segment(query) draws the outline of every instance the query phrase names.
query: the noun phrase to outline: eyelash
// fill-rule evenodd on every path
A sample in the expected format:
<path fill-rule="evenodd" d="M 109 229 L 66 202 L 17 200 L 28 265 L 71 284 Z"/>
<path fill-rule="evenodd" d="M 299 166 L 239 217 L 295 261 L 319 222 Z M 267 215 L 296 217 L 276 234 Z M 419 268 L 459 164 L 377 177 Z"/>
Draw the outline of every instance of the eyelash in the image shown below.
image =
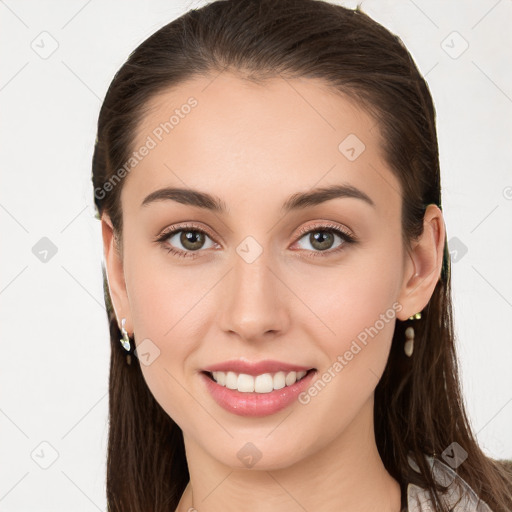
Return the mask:
<path fill-rule="evenodd" d="M 344 249 L 347 244 L 353 244 L 357 243 L 356 237 L 349 234 L 335 225 L 331 224 L 320 224 L 301 229 L 295 242 L 298 242 L 306 234 L 313 232 L 327 232 L 337 234 L 344 242 L 334 249 L 323 251 L 314 251 L 306 250 L 308 254 L 307 257 L 326 257 L 337 253 Z M 182 231 L 192 231 L 204 234 L 214 241 L 214 237 L 207 231 L 193 224 L 184 224 L 176 227 L 163 233 L 154 240 L 158 243 L 169 253 L 181 258 L 196 258 L 201 250 L 195 251 L 182 251 L 168 246 L 165 242 L 168 238 Z"/>

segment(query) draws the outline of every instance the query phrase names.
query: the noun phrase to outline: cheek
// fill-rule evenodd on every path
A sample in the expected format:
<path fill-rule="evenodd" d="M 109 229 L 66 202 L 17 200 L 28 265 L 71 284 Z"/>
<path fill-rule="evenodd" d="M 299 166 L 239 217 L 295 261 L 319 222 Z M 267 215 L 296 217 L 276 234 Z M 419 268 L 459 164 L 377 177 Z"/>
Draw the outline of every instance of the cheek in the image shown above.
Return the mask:
<path fill-rule="evenodd" d="M 209 313 L 216 310 L 216 294 L 215 285 L 222 276 L 223 272 L 216 276 L 208 265 L 177 265 L 164 250 L 137 251 L 131 246 L 131 252 L 126 251 L 125 272 L 131 312 L 137 339 L 137 346 L 145 340 L 151 340 L 150 347 L 156 347 L 155 351 L 159 354 L 150 365 L 141 364 L 141 370 L 148 386 L 156 400 L 173 420 L 181 426 L 191 413 L 191 407 L 198 404 L 190 400 L 189 379 L 198 367 L 197 352 L 207 335 Z"/>
<path fill-rule="evenodd" d="M 158 247 L 137 250 L 132 246 L 126 253 L 125 272 L 131 311 L 135 328 L 140 339 L 148 337 L 155 341 L 161 350 L 168 350 L 168 347 L 186 347 L 187 339 L 193 338 L 192 334 L 197 328 L 199 316 L 197 312 L 204 306 L 204 299 L 209 287 L 213 286 L 211 273 L 208 274 L 206 266 L 189 265 L 177 265 L 175 259 L 162 248 Z"/>
<path fill-rule="evenodd" d="M 197 404 L 191 397 L 188 382 L 189 375 L 194 367 L 192 359 L 199 343 L 204 337 L 200 335 L 202 311 L 207 301 L 201 300 L 207 291 L 204 283 L 209 282 L 206 276 L 201 276 L 197 269 L 186 269 L 155 262 L 149 263 L 148 260 L 138 263 L 135 259 L 127 272 L 127 287 L 129 291 L 131 308 L 138 346 L 151 340 L 150 346 L 159 355 L 148 365 L 144 365 L 141 357 L 141 368 L 143 376 L 153 396 L 162 408 L 183 430 L 190 429 L 190 417 L 198 413 L 193 411 Z"/>
<path fill-rule="evenodd" d="M 310 276 L 303 280 L 298 295 L 307 298 L 307 305 L 315 316 L 309 315 L 302 325 L 308 332 L 308 339 L 315 340 L 322 353 L 322 368 L 342 377 L 332 380 L 338 382 L 331 387 L 343 396 L 344 390 L 351 389 L 352 398 L 361 393 L 361 399 L 369 394 L 376 385 L 385 368 L 390 350 L 397 314 L 401 309 L 401 305 L 395 301 L 398 295 L 400 274 L 396 263 L 401 255 L 395 250 L 396 254 L 390 249 L 387 253 L 384 249 L 378 253 L 364 254 L 336 270 L 328 273 L 319 272 L 314 280 Z M 315 286 L 309 286 L 314 282 Z"/>
<path fill-rule="evenodd" d="M 386 366 L 391 345 L 397 313 L 402 307 L 395 300 L 395 278 L 391 272 L 385 273 L 382 266 L 378 271 L 355 272 L 348 275 L 339 275 L 338 283 L 325 280 L 324 294 L 317 292 L 308 296 L 308 305 L 317 312 L 321 322 L 316 318 L 303 324 L 311 340 L 316 340 L 316 345 L 322 352 L 322 363 L 316 379 L 301 398 L 300 403 L 316 413 L 307 417 L 311 430 L 321 429 L 327 438 L 333 437 L 349 425 L 367 401 L 371 398 Z M 337 415 L 332 414 L 332 410 L 339 411 Z"/>

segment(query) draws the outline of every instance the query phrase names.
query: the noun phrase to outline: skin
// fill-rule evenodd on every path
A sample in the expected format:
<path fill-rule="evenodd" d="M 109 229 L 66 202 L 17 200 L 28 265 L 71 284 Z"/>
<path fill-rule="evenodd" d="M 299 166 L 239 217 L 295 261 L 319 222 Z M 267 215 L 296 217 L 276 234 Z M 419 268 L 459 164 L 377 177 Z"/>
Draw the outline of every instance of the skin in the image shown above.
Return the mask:
<path fill-rule="evenodd" d="M 199 512 L 234 511 L 364 511 L 396 512 L 400 511 L 400 486 L 385 469 L 377 451 L 373 425 L 373 392 L 385 368 L 396 320 L 389 321 L 308 405 L 296 403 L 275 414 L 258 418 L 239 417 L 219 407 L 204 386 L 198 372 L 206 366 L 233 358 L 280 360 L 317 368 L 319 375 L 327 371 L 363 329 L 374 324 L 396 301 L 402 306 L 396 317 L 404 321 L 427 305 L 441 272 L 445 227 L 441 210 L 433 204 L 426 209 L 423 234 L 407 252 L 402 244 L 400 184 L 384 160 L 378 126 L 353 101 L 336 94 L 320 82 L 310 79 L 286 80 L 275 78 L 261 86 L 226 72 L 216 77 L 199 77 L 151 99 L 151 107 L 139 126 L 135 146 L 140 147 L 155 128 L 193 95 L 199 104 L 125 177 L 121 196 L 124 224 L 122 258 L 115 248 L 110 218 L 103 214 L 102 230 L 109 287 L 118 321 L 125 316 L 127 332 L 134 334 L 137 346 L 148 337 L 161 353 L 149 366 L 141 365 L 146 382 L 158 402 L 182 429 L 191 479 L 176 510 L 183 512 L 194 506 Z M 279 208 L 290 195 L 317 187 L 343 183 L 353 185 L 372 198 L 375 208 L 356 198 L 338 198 L 282 216 Z M 140 205 L 149 193 L 167 186 L 190 188 L 220 196 L 229 210 L 225 215 L 169 200 Z M 160 245 L 152 241 L 167 228 L 189 221 L 210 232 L 194 258 L 180 258 L 167 252 L 171 237 Z M 355 235 L 359 242 L 332 253 L 344 241 L 336 235 L 326 252 L 311 243 L 310 234 L 298 235 L 301 227 L 314 229 L 327 221 Z M 349 161 L 337 147 L 352 132 L 367 146 L 357 159 Z M 237 254 L 236 247 L 250 234 L 264 251 L 250 264 Z M 250 470 L 236 455 L 250 441 L 263 454 Z M 194 252 L 180 243 L 179 234 L 171 240 L 176 249 Z"/>

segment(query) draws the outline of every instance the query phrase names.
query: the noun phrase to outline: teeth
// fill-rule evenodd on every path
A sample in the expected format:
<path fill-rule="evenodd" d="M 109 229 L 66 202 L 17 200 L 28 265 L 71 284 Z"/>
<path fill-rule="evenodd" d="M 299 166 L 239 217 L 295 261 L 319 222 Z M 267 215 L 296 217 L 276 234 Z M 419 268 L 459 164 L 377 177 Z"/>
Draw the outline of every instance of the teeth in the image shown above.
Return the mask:
<path fill-rule="evenodd" d="M 230 389 L 237 390 L 241 392 L 247 392 L 268 393 L 274 390 L 282 389 L 286 386 L 290 386 L 305 376 L 307 372 L 303 371 L 298 372 L 292 371 L 288 373 L 281 371 L 274 374 L 267 373 L 259 375 L 255 377 L 247 374 L 237 374 L 231 371 L 227 372 L 216 371 L 212 373 L 213 378 L 217 383 Z"/>

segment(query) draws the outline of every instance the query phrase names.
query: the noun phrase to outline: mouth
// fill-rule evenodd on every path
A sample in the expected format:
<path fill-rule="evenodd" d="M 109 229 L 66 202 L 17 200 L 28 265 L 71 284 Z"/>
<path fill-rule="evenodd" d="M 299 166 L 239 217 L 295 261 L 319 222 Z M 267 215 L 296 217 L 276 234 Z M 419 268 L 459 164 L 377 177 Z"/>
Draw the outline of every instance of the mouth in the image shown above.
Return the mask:
<path fill-rule="evenodd" d="M 263 373 L 255 376 L 247 374 L 230 371 L 200 371 L 212 381 L 225 388 L 244 393 L 266 393 L 292 386 L 304 379 L 312 373 L 316 372 L 316 368 L 310 368 L 312 369 L 299 371 L 279 371 L 271 373 Z"/>
<path fill-rule="evenodd" d="M 207 370 L 200 371 L 199 375 L 205 386 L 206 391 L 220 407 L 233 414 L 245 417 L 263 417 L 277 413 L 291 406 L 297 402 L 301 393 L 311 385 L 317 375 L 317 369 L 301 366 L 291 367 L 287 364 L 280 364 L 271 369 L 267 363 L 265 368 L 255 369 L 255 365 L 239 369 L 241 372 L 245 369 L 253 374 L 233 372 L 233 368 L 223 364 L 222 370 L 212 367 Z"/>

